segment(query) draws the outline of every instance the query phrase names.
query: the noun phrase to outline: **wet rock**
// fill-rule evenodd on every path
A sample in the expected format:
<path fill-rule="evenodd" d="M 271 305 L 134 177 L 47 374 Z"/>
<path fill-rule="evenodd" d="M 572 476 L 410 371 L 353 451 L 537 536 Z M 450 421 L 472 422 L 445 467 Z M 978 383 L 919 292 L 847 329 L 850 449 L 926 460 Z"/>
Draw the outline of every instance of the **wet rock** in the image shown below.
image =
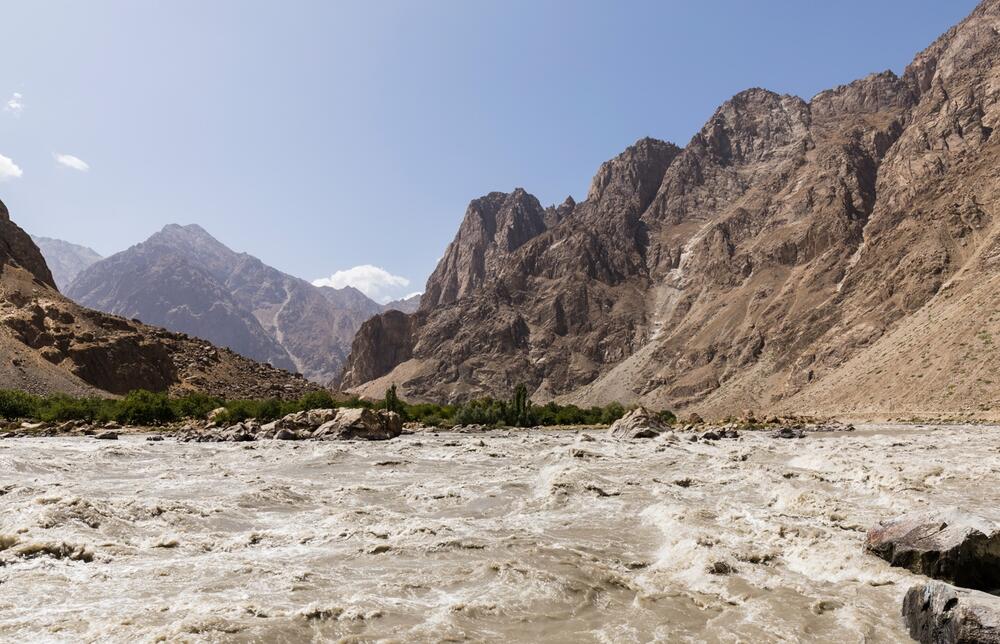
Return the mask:
<path fill-rule="evenodd" d="M 956 587 L 940 582 L 932 581 L 927 583 L 915 585 L 908 590 L 903 601 L 902 614 L 911 637 L 922 644 L 1000 644 L 1000 598 L 986 593 Z"/>
<path fill-rule="evenodd" d="M 280 440 L 298 440 L 302 438 L 302 437 L 298 432 L 288 429 L 283 428 L 278 430 L 275 436 L 275 439 Z"/>
<path fill-rule="evenodd" d="M 961 586 L 992 592 L 1000 587 L 1000 533 L 994 524 L 956 510 L 946 510 L 915 513 L 882 523 L 868 531 L 865 542 L 865 549 L 895 566 Z"/>
<path fill-rule="evenodd" d="M 805 433 L 801 428 L 787 427 L 782 427 L 771 434 L 772 438 L 791 439 L 800 439 L 805 437 Z"/>
<path fill-rule="evenodd" d="M 707 431 L 700 436 L 700 439 L 706 441 L 717 441 L 721 438 L 719 434 L 713 431 Z"/>
<path fill-rule="evenodd" d="M 163 436 L 157 435 L 153 435 L 151 436 L 147 436 L 145 440 L 148 442 L 160 442 L 164 440 Z"/>
<path fill-rule="evenodd" d="M 733 574 L 737 572 L 736 568 L 727 562 L 723 561 L 717 561 L 712 563 L 707 567 L 706 572 L 713 575 L 721 576 Z"/>
<path fill-rule="evenodd" d="M 93 438 L 100 440 L 118 440 L 119 436 L 118 432 L 112 431 L 104 431 L 94 434 Z"/>
<path fill-rule="evenodd" d="M 386 440 L 397 437 L 402 433 L 402 422 L 398 414 L 394 412 L 378 411 L 367 409 L 340 409 L 335 418 L 323 424 L 313 433 L 312 437 L 324 440 Z"/>
<path fill-rule="evenodd" d="M 617 439 L 629 439 L 656 438 L 660 433 L 669 429 L 668 425 L 644 408 L 640 407 L 623 416 L 612 424 L 608 431 L 608 435 Z"/>

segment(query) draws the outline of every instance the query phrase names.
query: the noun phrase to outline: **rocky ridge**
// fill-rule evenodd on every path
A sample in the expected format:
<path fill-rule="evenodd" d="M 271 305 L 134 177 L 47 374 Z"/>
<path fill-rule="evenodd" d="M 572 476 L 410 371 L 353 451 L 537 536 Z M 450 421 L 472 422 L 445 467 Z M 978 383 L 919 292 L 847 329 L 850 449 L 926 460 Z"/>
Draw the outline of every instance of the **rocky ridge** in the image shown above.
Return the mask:
<path fill-rule="evenodd" d="M 902 76 L 886 71 L 819 94 L 808 101 L 759 89 L 746 90 L 725 103 L 683 149 L 652 139 L 641 140 L 598 170 L 585 201 L 544 209 L 527 192 L 493 193 L 471 203 L 459 232 L 429 280 L 419 312 L 408 316 L 385 314 L 361 326 L 343 376 L 344 387 L 375 396 L 393 382 L 411 399 L 457 400 L 484 395 L 504 395 L 524 381 L 535 399 L 602 405 L 613 400 L 720 415 L 748 407 L 819 414 L 1000 414 L 1000 390 L 986 374 L 1000 369 L 1000 357 L 988 349 L 1000 320 L 990 303 L 1000 284 L 1000 232 L 995 214 L 1000 196 L 993 129 L 1000 118 L 1000 2 L 989 0 L 913 60 Z"/>

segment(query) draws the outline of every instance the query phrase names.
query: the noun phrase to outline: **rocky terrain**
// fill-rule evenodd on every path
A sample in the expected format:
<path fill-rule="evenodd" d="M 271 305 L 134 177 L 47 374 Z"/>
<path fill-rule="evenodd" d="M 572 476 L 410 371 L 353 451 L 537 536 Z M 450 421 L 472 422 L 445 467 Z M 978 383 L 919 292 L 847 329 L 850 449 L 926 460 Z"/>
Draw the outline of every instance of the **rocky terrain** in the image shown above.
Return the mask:
<path fill-rule="evenodd" d="M 32 241 L 37 245 L 54 277 L 55 284 L 60 291 L 65 290 L 82 270 L 101 260 L 102 256 L 88 247 L 78 245 L 61 240 L 31 235 Z"/>
<path fill-rule="evenodd" d="M 82 305 L 150 323 L 211 341 L 255 360 L 300 373 L 310 380 L 326 384 L 338 375 L 355 333 L 365 320 L 387 309 L 353 288 L 318 288 L 303 280 L 278 271 L 250 255 L 233 251 L 196 225 L 169 225 L 145 241 L 101 261 L 81 273 L 65 293 Z"/>
<path fill-rule="evenodd" d="M 253 361 L 200 340 L 79 306 L 60 294 L 43 257 L 31 238 L 12 221 L 5 206 L 0 202 L 0 375 L 1 388 L 22 389 L 33 393 L 122 394 L 137 388 L 176 393 L 199 391 L 227 398 L 274 397 L 297 397 L 317 388 L 293 374 Z"/>
<path fill-rule="evenodd" d="M 721 415 L 747 407 L 823 414 L 1000 416 L 1000 385 L 994 377 L 1000 365 L 993 338 L 1000 332 L 1000 252 L 998 140 L 991 136 L 1000 118 L 1000 0 L 988 0 L 914 59 L 901 77 L 884 71 L 804 100 L 759 89 L 746 90 L 724 103 L 685 147 L 643 138 L 597 170 L 585 201 L 544 208 L 528 192 L 493 193 L 471 203 L 458 233 L 428 282 L 419 310 L 413 314 L 386 313 L 362 325 L 343 374 L 343 387 L 375 396 L 393 382 L 410 399 L 459 400 L 486 394 L 507 395 L 518 382 L 529 384 L 533 400 L 602 404 L 614 400 Z"/>

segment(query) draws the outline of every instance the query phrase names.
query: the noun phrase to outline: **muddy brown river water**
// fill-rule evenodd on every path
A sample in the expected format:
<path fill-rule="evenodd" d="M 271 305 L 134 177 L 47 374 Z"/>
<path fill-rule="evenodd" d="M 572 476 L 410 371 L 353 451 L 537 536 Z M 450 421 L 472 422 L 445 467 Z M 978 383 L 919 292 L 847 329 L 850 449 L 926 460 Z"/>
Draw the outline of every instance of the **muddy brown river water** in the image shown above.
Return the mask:
<path fill-rule="evenodd" d="M 418 434 L 383 443 L 266 442 L 242 444 L 153 443 L 132 435 L 115 442 L 84 438 L 0 440 L 0 640 L 15 642 L 287 642 L 320 641 L 453 642 L 908 642 L 899 617 L 900 597 L 915 578 L 861 552 L 864 531 L 878 519 L 925 507 L 954 505 L 1000 520 L 1000 427 L 877 427 L 848 434 L 815 434 L 797 441 L 745 433 L 738 439 L 703 444 L 669 438 L 619 443 L 597 432 L 492 432 L 478 435 Z"/>

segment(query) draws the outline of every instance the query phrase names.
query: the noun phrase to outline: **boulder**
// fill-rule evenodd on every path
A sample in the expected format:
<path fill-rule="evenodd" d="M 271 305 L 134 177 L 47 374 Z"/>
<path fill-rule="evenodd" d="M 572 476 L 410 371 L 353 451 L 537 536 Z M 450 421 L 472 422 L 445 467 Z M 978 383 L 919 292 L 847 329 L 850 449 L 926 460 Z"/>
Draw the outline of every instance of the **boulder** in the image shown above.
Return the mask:
<path fill-rule="evenodd" d="M 867 533 L 864 548 L 895 566 L 905 568 L 915 573 L 969 588 L 990 591 L 1000 588 L 1000 534 L 996 525 L 953 509 L 912 513 L 893 520 L 882 522 Z"/>
<path fill-rule="evenodd" d="M 94 435 L 93 438 L 101 440 L 118 440 L 119 436 L 117 432 L 113 431 L 104 431 Z"/>
<path fill-rule="evenodd" d="M 400 416 L 394 412 L 378 411 L 367 409 L 351 409 L 345 408 L 338 411 L 335 418 L 324 423 L 313 433 L 312 437 L 324 440 L 349 440 L 353 439 L 368 440 L 387 440 L 399 436 L 402 432 L 402 422 Z"/>
<path fill-rule="evenodd" d="M 314 409 L 312 410 L 296 412 L 288 415 L 274 422 L 264 426 L 264 430 L 275 429 L 279 430 L 284 429 L 294 430 L 303 429 L 314 429 L 324 424 L 333 420 L 338 416 L 338 409 Z"/>
<path fill-rule="evenodd" d="M 612 424 L 608 431 L 608 435 L 617 439 L 628 439 L 651 438 L 657 437 L 663 431 L 668 430 L 669 426 L 644 408 L 639 407 L 623 416 Z"/>
<path fill-rule="evenodd" d="M 959 588 L 940 582 L 932 581 L 913 586 L 907 592 L 903 601 L 902 614 L 911 638 L 923 644 L 1000 644 L 1000 598 L 983 592 Z"/>

